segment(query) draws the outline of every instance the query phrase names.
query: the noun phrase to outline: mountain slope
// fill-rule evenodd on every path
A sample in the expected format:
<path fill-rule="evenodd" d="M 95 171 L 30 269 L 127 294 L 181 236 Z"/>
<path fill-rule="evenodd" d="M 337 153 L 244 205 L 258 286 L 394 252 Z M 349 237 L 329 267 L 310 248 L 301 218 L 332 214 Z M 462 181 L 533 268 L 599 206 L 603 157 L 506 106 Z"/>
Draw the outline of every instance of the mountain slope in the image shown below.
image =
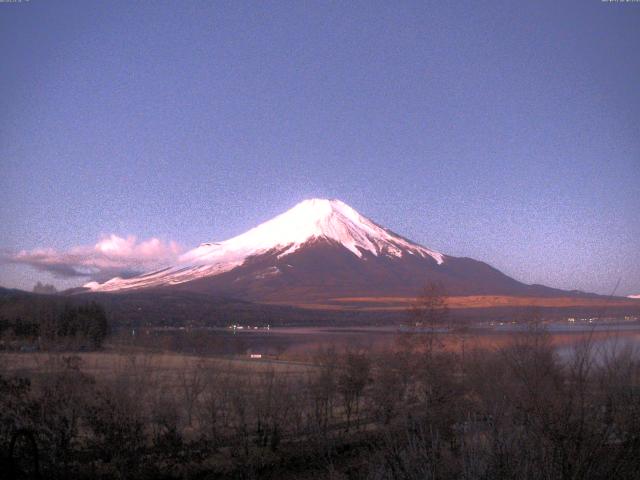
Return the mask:
<path fill-rule="evenodd" d="M 205 277 L 174 286 L 176 290 L 204 292 L 217 292 L 227 295 L 261 301 L 317 301 L 340 297 L 365 296 L 413 296 L 429 281 L 441 283 L 448 295 L 472 295 L 492 294 L 553 296 L 566 293 L 541 286 L 529 286 L 516 281 L 484 263 L 467 258 L 445 257 L 445 261 L 439 264 L 431 258 L 415 256 L 391 257 L 364 253 L 362 257 L 357 257 L 337 243 L 330 240 L 316 239 L 305 244 L 293 253 L 284 256 L 277 250 L 251 257 L 241 266 L 218 275 Z"/>
<path fill-rule="evenodd" d="M 315 301 L 354 296 L 414 296 L 426 282 L 440 282 L 449 295 L 499 295 L 556 296 L 570 293 L 542 286 L 526 285 L 511 278 L 485 263 L 468 258 L 451 257 L 414 243 L 384 228 L 337 200 L 312 199 L 302 202 L 283 214 L 243 234 L 223 242 L 206 243 L 184 254 L 177 265 L 129 279 L 116 278 L 102 284 L 93 282 L 84 286 L 94 292 L 120 292 L 145 289 L 182 291 L 226 295 L 254 301 L 284 302 Z"/>

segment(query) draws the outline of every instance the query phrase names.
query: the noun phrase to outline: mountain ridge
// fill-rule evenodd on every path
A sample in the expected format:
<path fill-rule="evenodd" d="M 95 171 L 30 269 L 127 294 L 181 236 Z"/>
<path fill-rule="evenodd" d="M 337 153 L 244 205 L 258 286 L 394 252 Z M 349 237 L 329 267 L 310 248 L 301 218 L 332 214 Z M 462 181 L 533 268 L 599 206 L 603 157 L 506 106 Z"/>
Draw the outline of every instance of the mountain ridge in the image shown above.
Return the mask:
<path fill-rule="evenodd" d="M 542 285 L 527 285 L 512 278 L 488 264 L 468 257 L 453 257 L 415 243 L 374 222 L 339 200 L 310 199 L 299 203 L 289 210 L 237 236 L 223 242 L 206 242 L 182 255 L 176 265 L 127 279 L 115 278 L 101 284 L 94 282 L 85 285 L 85 291 L 118 293 L 146 289 L 185 291 L 222 295 L 256 302 L 313 302 L 342 297 L 415 296 L 426 283 L 439 283 L 447 295 L 512 295 L 533 297 L 582 296 L 596 295 L 582 292 L 560 290 Z"/>

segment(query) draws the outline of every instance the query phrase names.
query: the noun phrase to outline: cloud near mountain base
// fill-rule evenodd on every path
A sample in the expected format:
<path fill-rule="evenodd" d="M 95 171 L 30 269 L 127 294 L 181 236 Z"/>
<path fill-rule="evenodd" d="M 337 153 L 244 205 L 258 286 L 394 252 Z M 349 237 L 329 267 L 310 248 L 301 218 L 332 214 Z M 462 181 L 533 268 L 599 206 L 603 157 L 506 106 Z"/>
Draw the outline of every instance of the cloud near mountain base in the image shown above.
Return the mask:
<path fill-rule="evenodd" d="M 41 271 L 45 271 L 62 278 L 83 277 L 98 281 L 104 281 L 117 276 L 124 278 L 130 277 L 155 268 L 159 268 L 175 261 L 182 250 L 180 246 L 174 241 L 165 242 L 157 238 L 139 241 L 136 236 L 132 235 L 122 237 L 115 234 L 109 234 L 93 245 L 73 247 L 67 251 L 60 251 L 50 248 L 44 248 L 5 254 L 2 258 L 5 262 L 28 265 Z"/>

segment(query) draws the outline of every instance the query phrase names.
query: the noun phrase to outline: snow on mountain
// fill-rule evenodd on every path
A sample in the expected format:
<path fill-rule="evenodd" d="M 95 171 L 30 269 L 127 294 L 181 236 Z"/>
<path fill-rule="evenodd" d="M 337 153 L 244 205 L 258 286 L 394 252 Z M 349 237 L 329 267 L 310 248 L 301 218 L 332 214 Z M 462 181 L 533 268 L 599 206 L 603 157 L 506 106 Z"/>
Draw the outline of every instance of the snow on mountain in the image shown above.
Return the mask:
<path fill-rule="evenodd" d="M 447 258 L 440 253 L 413 243 L 376 224 L 339 200 L 311 199 L 303 201 L 284 213 L 238 236 L 222 242 L 205 243 L 181 256 L 176 266 L 128 279 L 114 278 L 104 283 L 90 282 L 84 286 L 95 291 L 112 291 L 178 284 L 205 277 L 214 276 L 228 271 L 243 264 L 247 258 L 277 250 L 279 259 L 294 252 L 310 241 L 321 239 L 334 241 L 361 259 L 365 253 L 373 255 L 400 258 L 406 255 L 433 258 L 440 266 Z"/>
<path fill-rule="evenodd" d="M 640 299 L 640 294 L 636 295 L 629 295 L 628 298 L 636 299 Z"/>

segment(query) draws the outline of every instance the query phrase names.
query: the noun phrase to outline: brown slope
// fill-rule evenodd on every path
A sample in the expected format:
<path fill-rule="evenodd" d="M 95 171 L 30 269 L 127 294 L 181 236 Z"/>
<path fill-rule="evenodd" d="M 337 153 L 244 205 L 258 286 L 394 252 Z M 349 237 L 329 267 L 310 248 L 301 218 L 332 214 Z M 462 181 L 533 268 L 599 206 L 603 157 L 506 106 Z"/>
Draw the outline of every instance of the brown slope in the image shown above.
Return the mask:
<path fill-rule="evenodd" d="M 307 243 L 291 254 L 278 258 L 280 252 L 276 250 L 250 258 L 241 266 L 219 275 L 200 279 L 166 288 L 184 291 L 220 294 L 253 301 L 286 303 L 325 302 L 332 298 L 343 297 L 415 296 L 427 282 L 439 282 L 448 295 L 460 296 L 481 295 L 498 295 L 538 297 L 579 296 L 585 295 L 534 285 L 526 285 L 511 278 L 486 263 L 467 258 L 445 257 L 445 262 L 439 265 L 433 258 L 406 254 L 402 257 L 376 256 L 364 251 L 360 258 L 336 242 L 324 239 L 317 239 Z"/>

